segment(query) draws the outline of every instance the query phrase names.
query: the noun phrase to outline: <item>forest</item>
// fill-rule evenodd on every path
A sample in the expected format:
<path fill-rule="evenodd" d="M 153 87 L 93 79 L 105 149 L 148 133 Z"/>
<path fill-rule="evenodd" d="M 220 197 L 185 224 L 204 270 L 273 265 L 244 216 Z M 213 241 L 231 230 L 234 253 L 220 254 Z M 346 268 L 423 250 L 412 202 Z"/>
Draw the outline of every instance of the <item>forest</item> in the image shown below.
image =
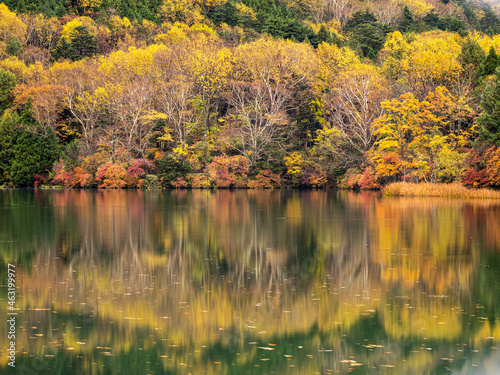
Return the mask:
<path fill-rule="evenodd" d="M 356 189 L 377 189 L 393 181 L 430 182 L 459 182 L 466 186 L 500 188 L 500 68 L 500 22 L 495 5 L 457 0 L 24 0 L 0 3 L 0 186 L 6 187 L 143 188 L 228 188 L 337 187 Z"/>

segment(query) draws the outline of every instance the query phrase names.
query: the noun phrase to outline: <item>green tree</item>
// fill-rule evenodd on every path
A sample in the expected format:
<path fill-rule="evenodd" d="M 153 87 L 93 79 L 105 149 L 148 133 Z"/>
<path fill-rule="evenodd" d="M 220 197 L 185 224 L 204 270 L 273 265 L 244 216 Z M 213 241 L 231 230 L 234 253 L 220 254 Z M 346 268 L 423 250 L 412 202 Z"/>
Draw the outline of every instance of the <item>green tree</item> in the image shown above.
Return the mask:
<path fill-rule="evenodd" d="M 484 13 L 484 15 L 479 22 L 480 30 L 485 33 L 489 35 L 498 34 L 500 31 L 500 21 L 498 17 L 493 11 L 491 8 L 487 8 Z"/>
<path fill-rule="evenodd" d="M 43 175 L 48 173 L 51 169 L 53 164 L 59 157 L 60 152 L 55 132 L 50 128 L 47 136 L 38 136 L 28 131 L 19 132 L 15 138 L 15 144 L 13 150 L 13 158 L 10 173 L 11 180 L 15 186 L 33 186 L 35 174 L 39 174 Z"/>
<path fill-rule="evenodd" d="M 461 65 L 464 76 L 468 76 L 475 86 L 479 83 L 480 71 L 483 64 L 486 58 L 486 55 L 484 51 L 477 41 L 469 38 L 463 42 L 461 47 L 461 51 L 457 58 Z"/>
<path fill-rule="evenodd" d="M 60 38 L 53 51 L 51 52 L 52 60 L 57 61 L 55 60 L 64 59 L 71 59 L 72 54 L 71 47 L 70 43 L 67 42 L 65 38 Z"/>
<path fill-rule="evenodd" d="M 74 30 L 75 35 L 70 43 L 64 38 L 60 38 L 55 48 L 52 52 L 52 60 L 65 59 L 69 59 L 73 61 L 79 60 L 85 57 L 89 57 L 95 55 L 97 52 L 97 42 L 95 37 L 91 34 L 90 34 L 85 26 L 77 26 Z"/>
<path fill-rule="evenodd" d="M 71 49 L 72 53 L 71 60 L 79 60 L 85 57 L 92 56 L 97 53 L 97 42 L 94 36 L 88 32 L 87 28 L 83 26 L 79 26 L 75 28 L 76 36 L 72 39 L 71 43 Z"/>
<path fill-rule="evenodd" d="M 17 84 L 17 80 L 15 75 L 10 72 L 0 68 L 0 114 L 3 114 L 4 111 L 12 105 L 13 96 L 12 95 L 12 91 Z"/>
<path fill-rule="evenodd" d="M 10 180 L 9 173 L 10 169 L 10 165 L 13 159 L 14 155 L 13 149 L 14 141 L 14 127 L 18 122 L 18 117 L 16 113 L 9 110 L 8 109 L 0 119 L 0 183 L 5 183 Z"/>
<path fill-rule="evenodd" d="M 490 75 L 494 74 L 496 70 L 496 69 L 500 64 L 500 58 L 496 52 L 495 47 L 491 46 L 488 54 L 484 60 L 481 66 L 480 71 L 480 78 L 481 80 Z"/>
<path fill-rule="evenodd" d="M 418 24 L 414 18 L 413 14 L 407 6 L 405 6 L 403 10 L 403 17 L 400 22 L 399 25 L 398 29 L 403 32 L 413 32 L 417 31 Z"/>
<path fill-rule="evenodd" d="M 500 145 L 500 69 L 497 68 L 494 79 L 487 83 L 483 93 L 481 103 L 480 103 L 482 111 L 477 121 L 481 127 L 479 133 L 482 140 L 489 141 L 497 145 Z"/>

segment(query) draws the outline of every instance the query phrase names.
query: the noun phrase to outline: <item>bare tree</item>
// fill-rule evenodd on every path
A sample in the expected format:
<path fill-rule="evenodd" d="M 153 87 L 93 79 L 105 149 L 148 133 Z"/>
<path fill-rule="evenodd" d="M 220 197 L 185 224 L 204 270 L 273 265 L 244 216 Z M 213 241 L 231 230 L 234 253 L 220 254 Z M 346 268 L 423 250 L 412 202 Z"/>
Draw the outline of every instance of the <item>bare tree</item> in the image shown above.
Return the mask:
<path fill-rule="evenodd" d="M 375 140 L 373 133 L 372 122 L 383 113 L 380 107 L 380 102 L 389 97 L 390 93 L 387 83 L 383 77 L 372 66 L 361 66 L 354 70 L 342 73 L 332 84 L 329 93 L 325 98 L 326 106 L 329 113 L 328 119 L 332 125 L 341 130 L 345 137 L 354 149 L 363 154 L 372 146 Z"/>
<path fill-rule="evenodd" d="M 279 88 L 269 89 L 262 80 L 250 83 L 242 82 L 233 82 L 231 86 L 232 95 L 229 99 L 230 104 L 233 108 L 236 119 L 236 126 L 229 129 L 229 139 L 227 143 L 249 159 L 253 166 L 264 155 L 269 151 L 268 146 L 273 143 L 279 143 L 287 133 L 286 128 L 291 124 L 285 110 L 286 101 L 290 98 L 290 93 L 284 88 Z"/>
<path fill-rule="evenodd" d="M 360 9 L 361 5 L 359 1 L 355 0 L 312 0 L 310 8 L 315 21 L 319 23 L 333 19 L 340 22 L 343 26 L 346 23 L 350 15 Z"/>
<path fill-rule="evenodd" d="M 186 148 L 187 138 L 191 131 L 197 127 L 197 118 L 196 113 L 192 107 L 192 101 L 193 91 L 192 84 L 181 77 L 179 77 L 171 82 L 161 82 L 157 88 L 156 99 L 156 106 L 159 111 L 165 114 L 169 127 L 168 132 L 172 131 L 174 140 L 181 145 L 182 151 Z"/>

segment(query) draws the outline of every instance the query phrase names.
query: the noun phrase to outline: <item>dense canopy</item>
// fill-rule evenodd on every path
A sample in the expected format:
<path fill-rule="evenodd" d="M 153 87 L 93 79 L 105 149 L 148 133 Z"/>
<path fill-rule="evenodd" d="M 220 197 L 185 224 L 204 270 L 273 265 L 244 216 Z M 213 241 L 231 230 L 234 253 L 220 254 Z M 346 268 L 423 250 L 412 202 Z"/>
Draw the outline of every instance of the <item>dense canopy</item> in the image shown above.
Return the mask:
<path fill-rule="evenodd" d="M 461 182 L 466 185 L 498 187 L 500 183 L 500 66 L 500 21 L 495 9 L 460 0 L 443 2 L 436 0 L 329 1 L 255 0 L 135 0 L 48 1 L 5 1 L 0 7 L 0 185 L 13 186 L 53 185 L 113 188 L 133 187 L 256 188 L 336 186 L 373 189 L 392 181 Z"/>

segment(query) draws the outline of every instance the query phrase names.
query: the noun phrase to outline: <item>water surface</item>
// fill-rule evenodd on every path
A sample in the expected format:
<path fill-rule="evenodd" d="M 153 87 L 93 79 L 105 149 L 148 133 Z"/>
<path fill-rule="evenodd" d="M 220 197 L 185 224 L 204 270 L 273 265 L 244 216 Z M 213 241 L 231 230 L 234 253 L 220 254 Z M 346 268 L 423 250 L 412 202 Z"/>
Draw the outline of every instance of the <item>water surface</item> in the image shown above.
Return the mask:
<path fill-rule="evenodd" d="M 310 191 L 81 191 L 0 190 L 0 274 L 3 279 L 2 304 L 6 306 L 6 263 L 16 264 L 18 293 L 15 306 L 18 310 L 16 373 L 37 374 L 472 374 L 500 374 L 500 202 L 425 198 L 381 198 L 375 193 Z M 7 323 L 0 324 L 0 371 L 8 372 L 6 352 L 8 347 Z"/>

